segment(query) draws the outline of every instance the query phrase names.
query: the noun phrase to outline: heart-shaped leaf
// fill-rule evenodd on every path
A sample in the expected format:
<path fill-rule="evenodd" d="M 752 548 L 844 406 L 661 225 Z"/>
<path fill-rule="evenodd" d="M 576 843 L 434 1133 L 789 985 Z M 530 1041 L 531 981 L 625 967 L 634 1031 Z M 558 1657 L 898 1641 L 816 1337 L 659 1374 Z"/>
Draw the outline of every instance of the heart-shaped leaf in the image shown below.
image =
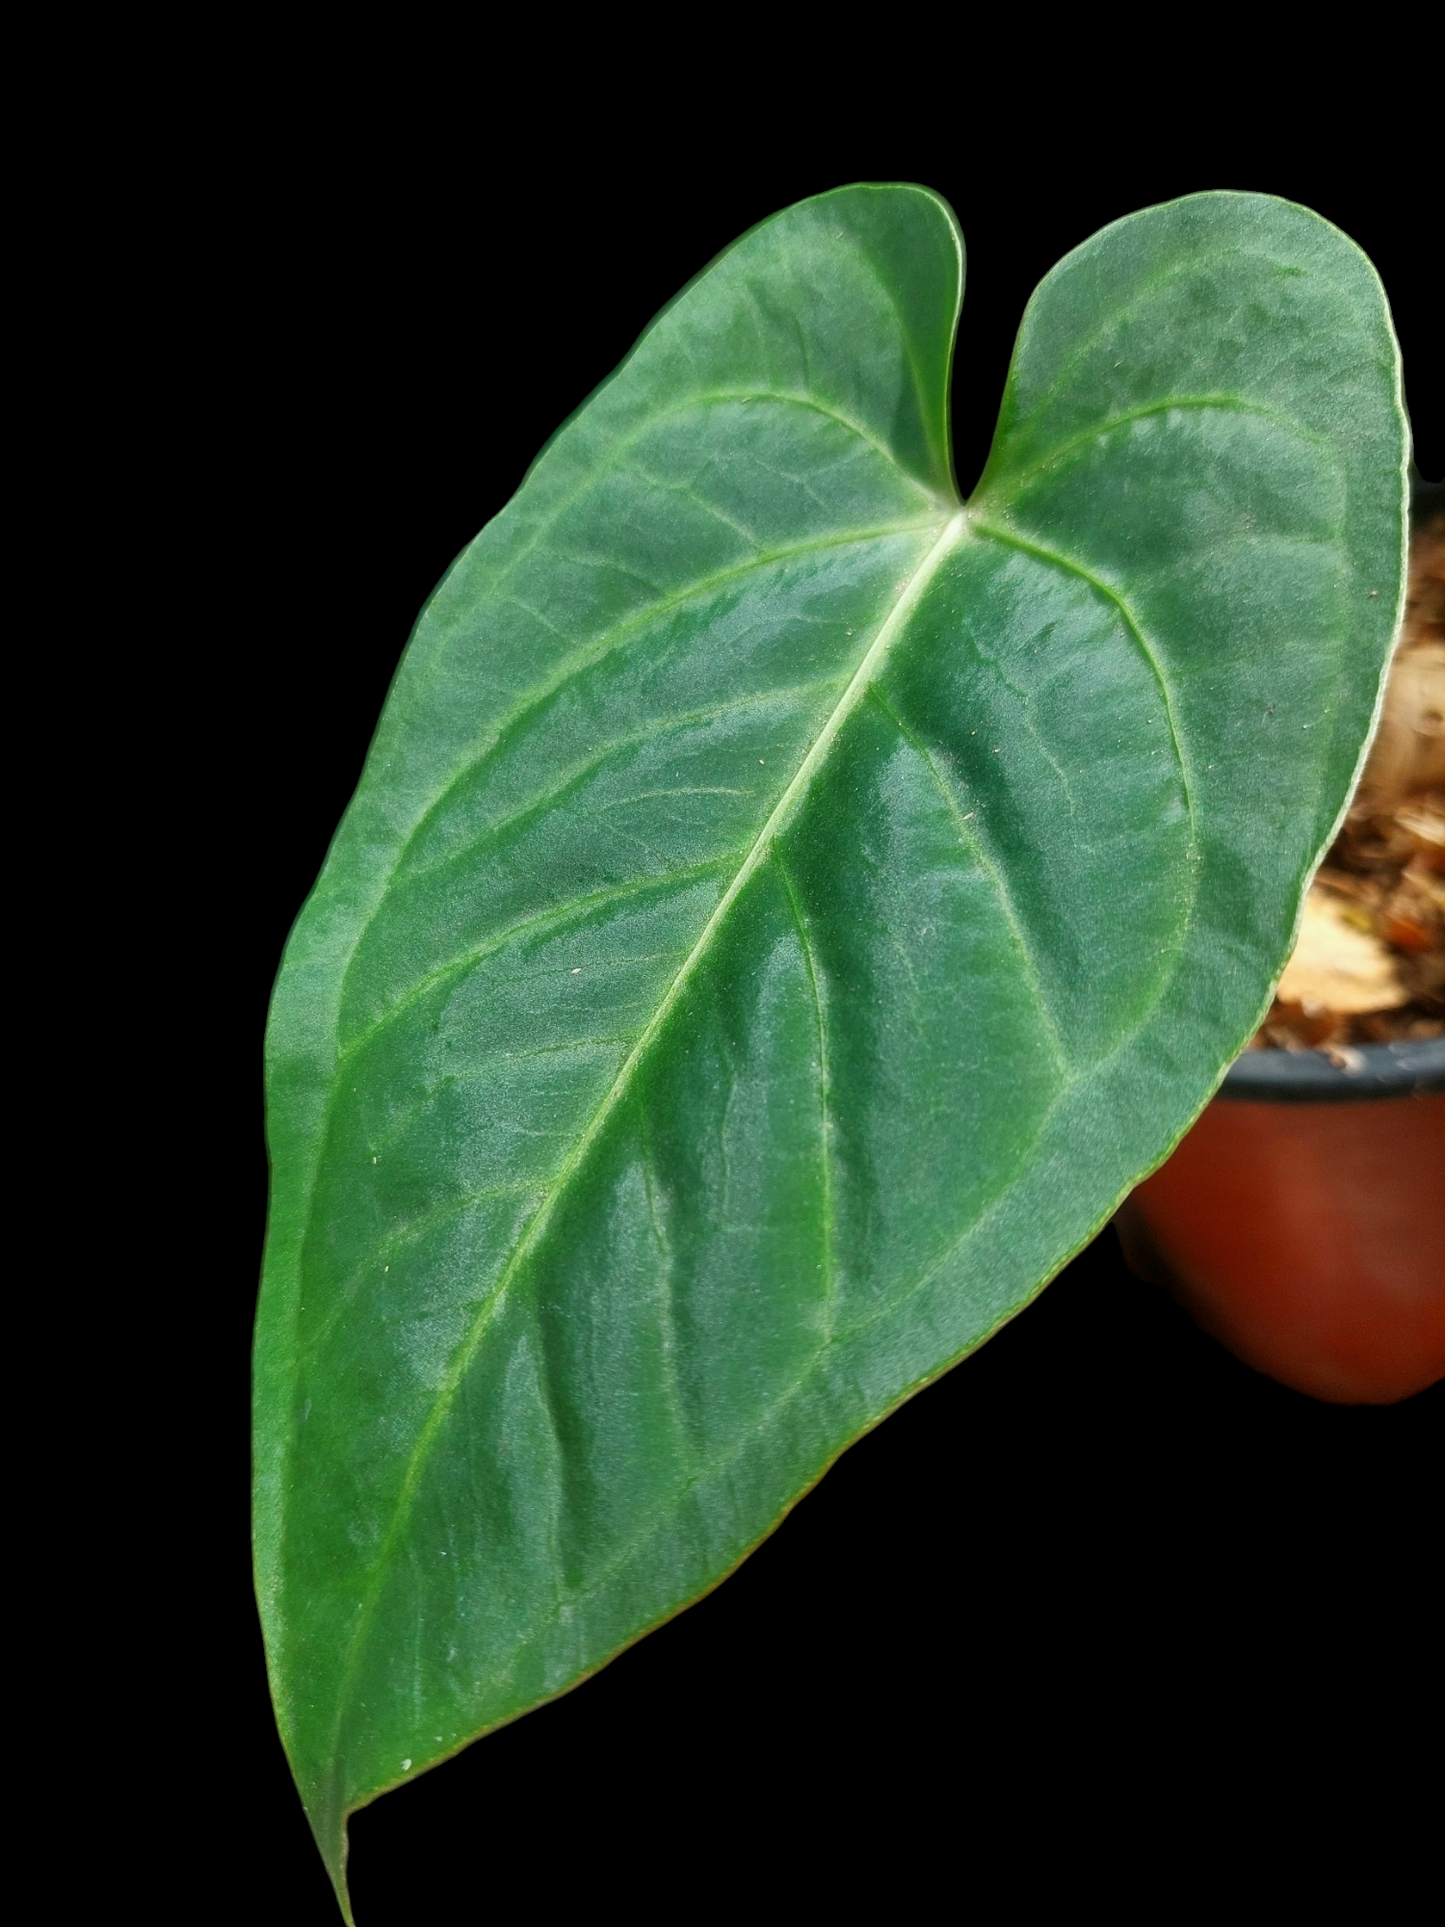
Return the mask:
<path fill-rule="evenodd" d="M 800 204 L 745 236 L 665 311 L 448 574 L 419 620 L 355 798 L 288 948 L 269 1030 L 269 1123 L 276 1185 L 257 1342 L 257 1572 L 279 1724 L 343 1908 L 347 1812 L 584 1676 L 726 1575 L 858 1434 L 1013 1317 L 1172 1146 L 1259 1019 L 1288 950 L 1306 880 L 1340 814 L 1372 720 L 1401 595 L 1405 451 L 1396 351 L 1380 285 L 1354 245 L 1308 211 L 1265 197 L 1205 194 L 1124 219 L 1062 261 L 1026 311 L 989 467 L 966 508 L 951 481 L 947 401 L 963 252 L 948 208 L 916 187 L 859 187 Z"/>

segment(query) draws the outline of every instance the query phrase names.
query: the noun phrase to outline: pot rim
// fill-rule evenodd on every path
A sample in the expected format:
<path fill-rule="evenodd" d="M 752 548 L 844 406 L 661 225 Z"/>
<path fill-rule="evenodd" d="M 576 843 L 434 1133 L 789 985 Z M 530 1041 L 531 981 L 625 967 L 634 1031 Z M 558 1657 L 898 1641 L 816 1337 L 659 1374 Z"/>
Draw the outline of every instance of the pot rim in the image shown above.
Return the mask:
<path fill-rule="evenodd" d="M 1279 1103 L 1325 1103 L 1417 1097 L 1445 1093 L 1445 1041 L 1445 1037 L 1336 1048 L 1333 1052 L 1312 1048 L 1293 1050 L 1265 1046 L 1244 1051 L 1230 1066 L 1216 1095 L 1226 1100 Z"/>

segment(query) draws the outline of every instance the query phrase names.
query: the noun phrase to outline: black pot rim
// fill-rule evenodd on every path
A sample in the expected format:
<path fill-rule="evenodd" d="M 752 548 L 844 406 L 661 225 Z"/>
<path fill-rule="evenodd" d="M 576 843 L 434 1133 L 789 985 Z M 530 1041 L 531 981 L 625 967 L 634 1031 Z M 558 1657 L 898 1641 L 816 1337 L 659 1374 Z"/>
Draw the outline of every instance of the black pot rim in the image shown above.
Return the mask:
<path fill-rule="evenodd" d="M 1280 1103 L 1326 1103 L 1418 1097 L 1445 1092 L 1445 1037 L 1337 1048 L 1332 1054 L 1320 1049 L 1259 1048 L 1245 1051 L 1230 1067 L 1217 1094 L 1225 1100 Z"/>

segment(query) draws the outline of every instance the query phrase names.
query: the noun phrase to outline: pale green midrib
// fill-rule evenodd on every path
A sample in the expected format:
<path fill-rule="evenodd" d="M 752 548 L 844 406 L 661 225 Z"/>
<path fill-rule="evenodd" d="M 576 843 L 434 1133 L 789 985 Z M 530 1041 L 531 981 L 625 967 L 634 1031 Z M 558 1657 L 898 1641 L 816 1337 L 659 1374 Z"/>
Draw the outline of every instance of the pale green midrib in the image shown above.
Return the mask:
<path fill-rule="evenodd" d="M 549 809 L 578 784 L 587 780 L 619 752 L 660 743 L 670 735 L 729 717 L 816 697 L 838 683 L 837 675 L 802 684 L 779 684 L 750 696 L 698 709 L 654 717 L 641 729 L 607 739 L 593 754 L 555 778 L 550 789 L 529 797 L 502 816 L 490 820 L 472 836 L 402 874 L 394 867 L 389 881 L 411 888 L 448 866 L 471 858 L 475 853 L 531 817 Z M 478 767 L 480 758 L 467 765 L 470 771 Z"/>
<path fill-rule="evenodd" d="M 1037 1119 L 1008 1176 L 1001 1180 L 980 1212 L 887 1301 L 845 1327 L 841 1336 L 847 1342 L 858 1338 L 889 1317 L 894 1317 L 977 1237 L 991 1218 L 1006 1205 L 1019 1171 L 1025 1167 L 1064 1104 L 1102 1076 L 1106 1066 L 1135 1046 L 1178 972 L 1178 959 L 1193 916 L 1194 897 L 1181 920 L 1174 958 L 1128 1029 L 1103 1058 L 1084 1067 L 1070 1067 Z M 594 1595 L 652 1539 L 677 1508 L 674 1495 L 651 1513 L 642 1527 L 587 1585 L 545 1615 L 518 1638 L 494 1676 L 498 1687 L 512 1674 L 523 1652 L 537 1640 L 568 1605 Z M 762 1417 L 735 1439 L 727 1451 L 705 1467 L 694 1468 L 686 1487 L 725 1478 L 743 1454 L 770 1425 L 776 1425 L 790 1404 L 816 1376 L 825 1347 L 820 1347 Z M 1050 1280 L 1045 1277 L 1021 1303 L 1012 1306 L 970 1340 L 956 1356 L 914 1380 L 912 1390 L 930 1382 L 978 1348 L 1036 1298 Z M 1126 1185 L 1072 1250 L 1063 1254 L 1050 1279 L 1097 1233 L 1132 1186 Z M 887 1408 L 891 1413 L 911 1392 L 907 1386 Z"/>
<path fill-rule="evenodd" d="M 999 1183 L 987 1203 L 962 1231 L 890 1300 L 876 1306 L 864 1316 L 848 1323 L 836 1337 L 849 1343 L 902 1311 L 907 1301 L 928 1284 L 1006 1204 L 1015 1179 L 1076 1087 L 1094 1078 L 1098 1065 L 1061 1083 L 1038 1118 L 1008 1177 Z M 679 1494 L 674 1490 L 649 1514 L 640 1530 L 584 1586 L 565 1596 L 515 1640 L 504 1662 L 499 1663 L 491 1677 L 499 1685 L 511 1676 L 522 1654 L 569 1607 L 600 1592 L 657 1533 L 678 1508 Z M 817 1375 L 828 1346 L 820 1343 L 794 1379 L 777 1394 L 771 1405 L 707 1465 L 693 1469 L 683 1491 L 725 1479 L 749 1447 L 770 1427 L 776 1426 L 800 1393 Z M 943 1366 L 925 1371 L 912 1382 L 913 1390 L 934 1380 L 982 1344 L 1022 1309 L 1022 1304 L 1009 1308 Z M 1113 1212 L 1113 1204 L 1081 1242 L 1062 1258 L 1053 1275 L 1091 1238 Z M 753 1545 L 771 1532 L 791 1506 L 785 1506 L 778 1519 L 771 1521 Z M 888 1409 L 892 1411 L 911 1394 L 906 1386 Z M 882 1422 L 885 1412 L 861 1427 L 864 1432 Z M 1034 1298 L 1045 1286 L 1045 1278 L 1029 1296 Z"/>
<path fill-rule="evenodd" d="M 611 625 L 557 665 L 543 681 L 528 688 L 516 700 L 506 718 L 492 724 L 486 741 L 470 750 L 419 813 L 400 844 L 377 894 L 379 902 L 395 880 L 410 881 L 414 871 L 401 875 L 409 851 L 461 782 L 466 781 L 518 726 L 578 676 L 604 662 L 640 630 L 686 604 L 730 583 L 800 556 L 924 531 L 937 524 L 935 518 L 839 532 L 758 554 L 692 582 Z M 364 929 L 341 974 L 337 1008 L 344 1004 L 347 981 Z"/>
<path fill-rule="evenodd" d="M 800 802 L 844 722 L 860 700 L 896 634 L 967 525 L 967 512 L 961 509 L 948 520 L 902 590 L 890 614 L 884 619 L 847 687 L 758 834 L 734 877 L 576 1144 L 574 1151 L 547 1191 L 496 1282 L 479 1307 L 474 1323 L 416 1441 L 358 1616 L 338 1690 L 329 1757 L 335 1760 L 353 1681 L 402 1523 L 409 1514 L 423 1466 L 498 1304 L 516 1272 L 541 1237 L 563 1192 L 628 1086 L 634 1072 L 675 1005 L 734 902 L 768 854 L 773 839 Z"/>
<path fill-rule="evenodd" d="M 334 1287 L 334 1302 L 321 1324 L 309 1335 L 303 1347 L 298 1338 L 297 1359 L 314 1360 L 352 1306 L 356 1289 L 378 1261 L 394 1257 L 399 1250 L 478 1204 L 504 1197 L 540 1196 L 550 1180 L 544 1175 L 486 1187 L 447 1199 L 401 1224 L 368 1254 L 367 1258 Z"/>
<path fill-rule="evenodd" d="M 734 391 L 693 392 L 679 406 L 646 415 L 617 441 L 606 460 L 584 470 L 585 480 L 548 506 L 540 521 L 479 589 L 487 598 L 502 593 L 515 571 L 552 533 L 560 519 L 610 473 L 623 473 L 618 460 L 650 431 L 701 406 L 723 403 L 748 404 L 760 401 L 802 407 L 834 421 L 884 457 L 899 478 L 927 500 L 946 507 L 935 488 L 901 465 L 895 453 L 871 432 L 845 414 L 812 396 L 762 386 Z M 455 571 L 455 563 L 426 606 L 434 621 L 445 630 L 464 617 L 451 617 L 433 607 Z M 440 670 L 441 651 L 422 669 L 414 695 L 421 695 Z M 524 490 L 537 474 L 536 464 L 521 484 Z M 612 386 L 628 365 L 626 361 L 605 386 Z M 561 445 L 555 441 L 540 460 L 554 453 Z M 468 600 L 467 615 L 477 598 L 476 591 Z M 521 488 L 511 501 L 520 500 Z M 566 434 L 568 422 L 558 434 Z"/>
<path fill-rule="evenodd" d="M 272 1676 L 273 1697 L 284 1738 L 293 1729 L 291 1696 L 279 1672 L 283 1638 L 279 1620 L 281 1592 L 284 1584 L 284 1551 L 286 1528 L 284 1493 L 295 1440 L 294 1426 L 278 1421 L 282 1401 L 277 1401 L 278 1423 L 270 1433 L 265 1462 L 270 1469 L 264 1473 L 258 1444 L 256 1525 L 254 1531 L 258 1599 L 267 1633 L 267 1664 Z M 285 1262 L 292 1268 L 291 1288 L 284 1311 L 292 1328 L 292 1354 L 296 1352 L 295 1331 L 301 1295 L 300 1267 L 322 1162 L 322 1150 L 330 1127 L 331 1095 L 335 1089 L 335 1055 L 339 1041 L 333 1036 L 329 1041 L 333 1059 L 319 1118 L 315 1122 L 308 1167 L 299 1175 L 299 1193 L 294 1212 L 283 1217 L 278 1207 L 267 1234 L 266 1256 L 263 1265 L 263 1302 L 265 1306 L 264 1280 L 273 1276 L 272 1252 L 282 1248 L 291 1254 Z M 924 481 L 904 468 L 894 454 L 858 424 L 815 398 L 764 388 L 748 391 L 747 400 L 800 405 L 832 418 L 886 457 L 899 478 L 927 500 L 934 502 L 942 513 L 950 509 Z M 344 1000 L 346 983 L 362 939 L 404 853 L 462 772 L 458 772 L 424 807 L 354 934 L 348 953 L 339 967 L 333 1010 L 338 1016 Z M 539 523 L 507 559 L 488 587 L 493 594 L 512 576 L 517 565 L 546 537 L 569 506 L 597 484 L 597 475 L 591 475 L 577 488 L 551 504 Z M 422 620 L 430 615 L 440 631 L 439 646 L 424 666 L 410 694 L 418 701 L 438 673 L 447 652 L 444 641 L 457 622 L 435 606 L 458 565 L 453 565 L 426 605 Z M 640 423 L 611 452 L 609 463 L 639 440 L 650 426 L 654 426 L 669 413 L 664 409 Z M 574 656 L 561 674 L 553 679 L 558 687 L 575 671 L 586 666 Z M 926 521 L 889 528 L 885 533 L 921 531 L 935 522 Z M 546 692 L 533 689 L 522 698 L 524 714 L 529 702 L 545 700 Z M 817 546 L 831 547 L 850 538 L 836 536 Z M 271 1495 L 269 1504 L 260 1498 L 263 1488 Z M 740 571 L 759 566 L 756 557 Z M 500 735 L 494 734 L 488 748 L 494 747 Z M 278 1246 L 284 1225 L 285 1246 Z M 813 544 L 792 545 L 800 551 Z M 696 395 L 684 407 L 697 405 Z M 268 1135 L 276 1128 L 268 1124 Z"/>
<path fill-rule="evenodd" d="M 562 1041 L 519 1051 L 496 1051 L 489 1054 L 472 1069 L 443 1071 L 406 1109 L 389 1117 L 386 1134 L 371 1141 L 373 1165 L 393 1152 L 420 1116 L 445 1093 L 471 1081 L 494 1078 L 498 1066 L 565 1056 L 591 1051 L 625 1051 L 630 1047 L 631 1037 L 598 1035 Z M 519 1181 L 500 1190 L 545 1188 L 546 1178 Z M 483 1193 L 468 1194 L 474 1200 Z"/>
<path fill-rule="evenodd" d="M 573 898 L 496 930 L 460 956 L 452 959 L 410 984 L 408 990 L 338 1051 L 334 1068 L 337 1075 L 375 1038 L 445 980 L 465 972 L 494 955 L 516 939 L 563 927 L 596 911 L 653 891 L 665 892 L 679 884 L 691 884 L 726 865 L 731 853 L 726 852 L 685 869 L 643 876 L 579 898 Z"/>
<path fill-rule="evenodd" d="M 840 1338 L 851 1343 L 890 1317 L 894 1317 L 977 1237 L 991 1218 L 1006 1205 L 1015 1182 L 1065 1103 L 1074 1099 L 1080 1089 L 1101 1079 L 1106 1067 L 1134 1047 L 1162 1001 L 1178 970 L 1178 956 L 1192 920 L 1193 899 L 1184 916 L 1172 965 L 1159 980 L 1127 1031 L 1104 1057 L 1084 1067 L 1070 1067 L 1038 1117 L 1009 1174 L 997 1183 L 989 1200 L 972 1220 L 889 1299 L 844 1327 Z M 595 1594 L 651 1540 L 676 1509 L 675 1495 L 654 1510 L 642 1527 L 590 1582 L 520 1636 L 494 1676 L 499 1686 L 510 1676 L 524 1651 L 539 1638 L 567 1605 Z M 824 1348 L 820 1347 L 762 1417 L 735 1439 L 726 1452 L 690 1476 L 687 1488 L 726 1477 L 748 1447 L 771 1425 L 776 1425 L 787 1408 L 817 1374 Z M 913 1381 L 913 1389 L 931 1382 L 985 1342 L 1045 1288 L 1047 1277 L 1020 1303 L 1011 1307 L 967 1343 L 955 1357 Z M 1055 1276 L 1108 1219 L 1132 1185 L 1126 1185 L 1072 1250 L 1065 1253 L 1049 1277 Z M 911 1394 L 906 1386 L 889 1406 L 889 1412 Z M 884 1413 L 871 1421 L 880 1424 Z"/>

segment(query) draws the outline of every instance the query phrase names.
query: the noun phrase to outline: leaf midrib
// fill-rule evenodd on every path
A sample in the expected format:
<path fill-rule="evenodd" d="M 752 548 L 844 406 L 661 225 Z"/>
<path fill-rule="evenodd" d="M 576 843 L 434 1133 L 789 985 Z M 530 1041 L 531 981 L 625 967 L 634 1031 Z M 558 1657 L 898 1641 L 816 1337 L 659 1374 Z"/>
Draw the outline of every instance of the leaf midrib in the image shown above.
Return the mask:
<path fill-rule="evenodd" d="M 337 1694 L 331 1753 L 335 1757 L 352 1686 L 401 1527 L 410 1511 L 430 1451 L 495 1312 L 516 1273 L 539 1242 L 569 1184 L 627 1090 L 634 1073 L 678 1001 L 738 897 L 767 856 L 774 838 L 802 801 L 814 775 L 850 714 L 861 700 L 902 625 L 967 527 L 967 510 L 959 509 L 950 517 L 901 590 L 841 696 L 758 833 L 738 869 L 576 1143 L 575 1148 L 546 1191 L 493 1286 L 479 1306 L 470 1331 L 418 1434 L 357 1620 Z"/>
<path fill-rule="evenodd" d="M 701 578 L 629 615 L 592 642 L 590 653 L 577 653 L 563 662 L 546 680 L 522 693 L 506 718 L 492 726 L 487 741 L 464 757 L 409 827 L 392 860 L 379 897 L 397 880 L 411 882 L 434 866 L 430 864 L 406 869 L 407 858 L 422 833 L 442 809 L 458 786 L 521 724 L 580 675 L 602 663 L 636 633 L 665 614 L 734 581 L 800 556 L 900 535 L 921 533 L 935 524 L 935 519 L 885 524 L 862 530 L 854 529 L 760 553 Z M 341 971 L 337 1009 L 344 1007 L 350 973 L 359 954 L 362 932 Z M 338 1039 L 339 1058 L 349 1056 L 361 1039 L 353 1037 L 341 1046 Z"/>

